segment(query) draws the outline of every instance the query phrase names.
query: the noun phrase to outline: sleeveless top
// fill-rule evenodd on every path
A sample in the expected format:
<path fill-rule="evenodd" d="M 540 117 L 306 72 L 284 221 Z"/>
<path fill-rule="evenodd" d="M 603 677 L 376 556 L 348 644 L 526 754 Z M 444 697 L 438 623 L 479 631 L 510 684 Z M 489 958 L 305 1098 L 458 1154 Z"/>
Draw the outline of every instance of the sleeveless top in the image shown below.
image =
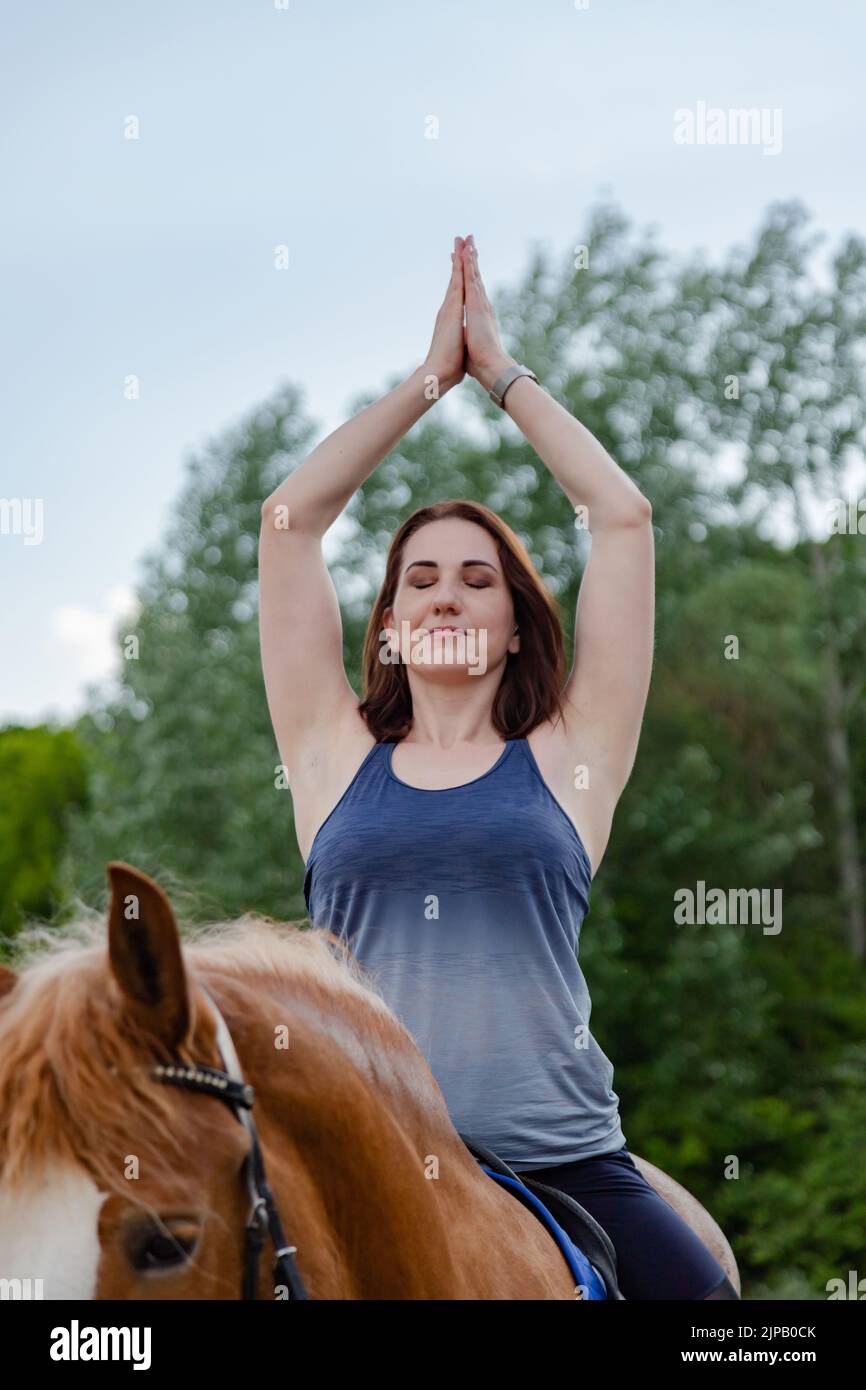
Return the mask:
<path fill-rule="evenodd" d="M 515 1170 L 547 1167 L 616 1151 L 624 1145 L 612 1065 L 589 1031 L 591 1001 L 578 958 L 580 927 L 589 907 L 592 865 L 576 828 L 548 787 L 526 738 L 507 741 L 497 762 L 485 775 L 451 789 L 420 789 L 402 782 L 391 769 L 394 743 L 375 743 L 314 839 L 305 871 L 304 894 L 312 926 L 326 927 L 346 941 L 355 957 L 371 972 L 382 995 L 417 1043 L 438 1083 L 456 1130 L 490 1147 Z"/>

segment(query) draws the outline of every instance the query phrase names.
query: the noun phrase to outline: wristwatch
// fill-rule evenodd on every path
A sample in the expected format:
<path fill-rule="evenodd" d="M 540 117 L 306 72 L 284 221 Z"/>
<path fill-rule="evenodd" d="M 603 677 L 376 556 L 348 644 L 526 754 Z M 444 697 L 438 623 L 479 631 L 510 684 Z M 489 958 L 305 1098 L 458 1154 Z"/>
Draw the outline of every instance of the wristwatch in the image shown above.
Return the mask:
<path fill-rule="evenodd" d="M 504 409 L 504 396 L 509 386 L 517 379 L 522 376 L 528 376 L 538 383 L 538 377 L 527 367 L 523 365 L 514 365 L 505 370 L 496 380 L 489 392 L 490 397 L 500 408 Z"/>

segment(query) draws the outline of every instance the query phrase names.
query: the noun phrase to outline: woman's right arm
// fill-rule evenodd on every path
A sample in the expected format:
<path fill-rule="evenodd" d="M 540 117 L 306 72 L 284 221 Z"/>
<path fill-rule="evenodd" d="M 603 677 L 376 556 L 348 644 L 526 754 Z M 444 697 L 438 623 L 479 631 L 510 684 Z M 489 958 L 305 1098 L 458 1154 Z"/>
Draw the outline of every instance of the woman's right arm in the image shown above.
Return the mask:
<path fill-rule="evenodd" d="M 435 401 L 461 381 L 465 372 L 464 297 L 462 238 L 455 238 L 450 281 L 435 323 L 431 345 L 424 363 L 392 391 L 331 433 L 266 500 L 262 507 L 259 554 L 259 603 L 261 652 L 268 704 L 277 744 L 290 781 L 303 762 L 315 766 L 320 748 L 333 742 L 350 720 L 356 720 L 358 699 L 344 674 L 342 622 L 336 592 L 322 554 L 322 537 L 377 466 Z"/>
<path fill-rule="evenodd" d="M 259 610 L 261 656 L 269 710 L 280 755 L 291 783 L 302 753 L 309 757 L 323 741 L 331 743 L 359 703 L 344 670 L 342 624 L 337 595 L 322 553 L 322 537 L 379 463 L 435 401 L 428 378 L 436 373 L 424 364 L 390 392 L 330 434 L 266 500 L 262 506 L 259 551 Z M 439 381 L 439 396 L 454 382 Z"/>

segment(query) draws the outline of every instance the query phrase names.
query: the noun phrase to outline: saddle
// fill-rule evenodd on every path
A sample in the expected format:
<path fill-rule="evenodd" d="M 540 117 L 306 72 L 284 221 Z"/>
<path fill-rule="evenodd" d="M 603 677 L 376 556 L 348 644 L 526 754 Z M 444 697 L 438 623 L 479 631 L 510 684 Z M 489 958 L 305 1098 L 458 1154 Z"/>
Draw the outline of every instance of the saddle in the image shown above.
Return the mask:
<path fill-rule="evenodd" d="M 463 1143 L 481 1168 L 508 1190 L 551 1231 L 579 1284 L 586 1289 L 585 1297 L 591 1300 L 605 1299 L 625 1301 L 618 1285 L 616 1270 L 616 1254 L 612 1241 L 602 1226 L 572 1197 L 525 1175 L 516 1174 L 494 1151 L 458 1132 Z"/>

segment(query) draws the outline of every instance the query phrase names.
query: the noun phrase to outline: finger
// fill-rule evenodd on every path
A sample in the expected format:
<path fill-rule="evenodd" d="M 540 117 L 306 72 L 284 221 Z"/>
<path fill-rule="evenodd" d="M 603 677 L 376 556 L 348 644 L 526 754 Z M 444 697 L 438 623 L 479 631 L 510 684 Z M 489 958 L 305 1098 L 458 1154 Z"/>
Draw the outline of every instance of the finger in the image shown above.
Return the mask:
<path fill-rule="evenodd" d="M 477 248 L 474 241 L 474 236 L 470 235 L 467 239 L 467 243 L 470 251 L 470 262 L 476 279 L 480 289 L 483 294 L 484 290 L 483 280 L 480 270 Z"/>
<path fill-rule="evenodd" d="M 470 252 L 468 258 L 469 272 L 476 292 L 483 303 L 492 310 L 492 306 L 487 293 L 479 267 L 477 249 L 469 238 Z"/>
<path fill-rule="evenodd" d="M 452 254 L 453 270 L 452 275 L 451 288 L 462 297 L 464 293 L 464 278 L 463 259 L 462 252 L 459 251 Z"/>
<path fill-rule="evenodd" d="M 479 293 L 478 274 L 475 259 L 468 244 L 464 244 L 462 259 L 463 272 L 467 299 L 476 297 Z"/>

